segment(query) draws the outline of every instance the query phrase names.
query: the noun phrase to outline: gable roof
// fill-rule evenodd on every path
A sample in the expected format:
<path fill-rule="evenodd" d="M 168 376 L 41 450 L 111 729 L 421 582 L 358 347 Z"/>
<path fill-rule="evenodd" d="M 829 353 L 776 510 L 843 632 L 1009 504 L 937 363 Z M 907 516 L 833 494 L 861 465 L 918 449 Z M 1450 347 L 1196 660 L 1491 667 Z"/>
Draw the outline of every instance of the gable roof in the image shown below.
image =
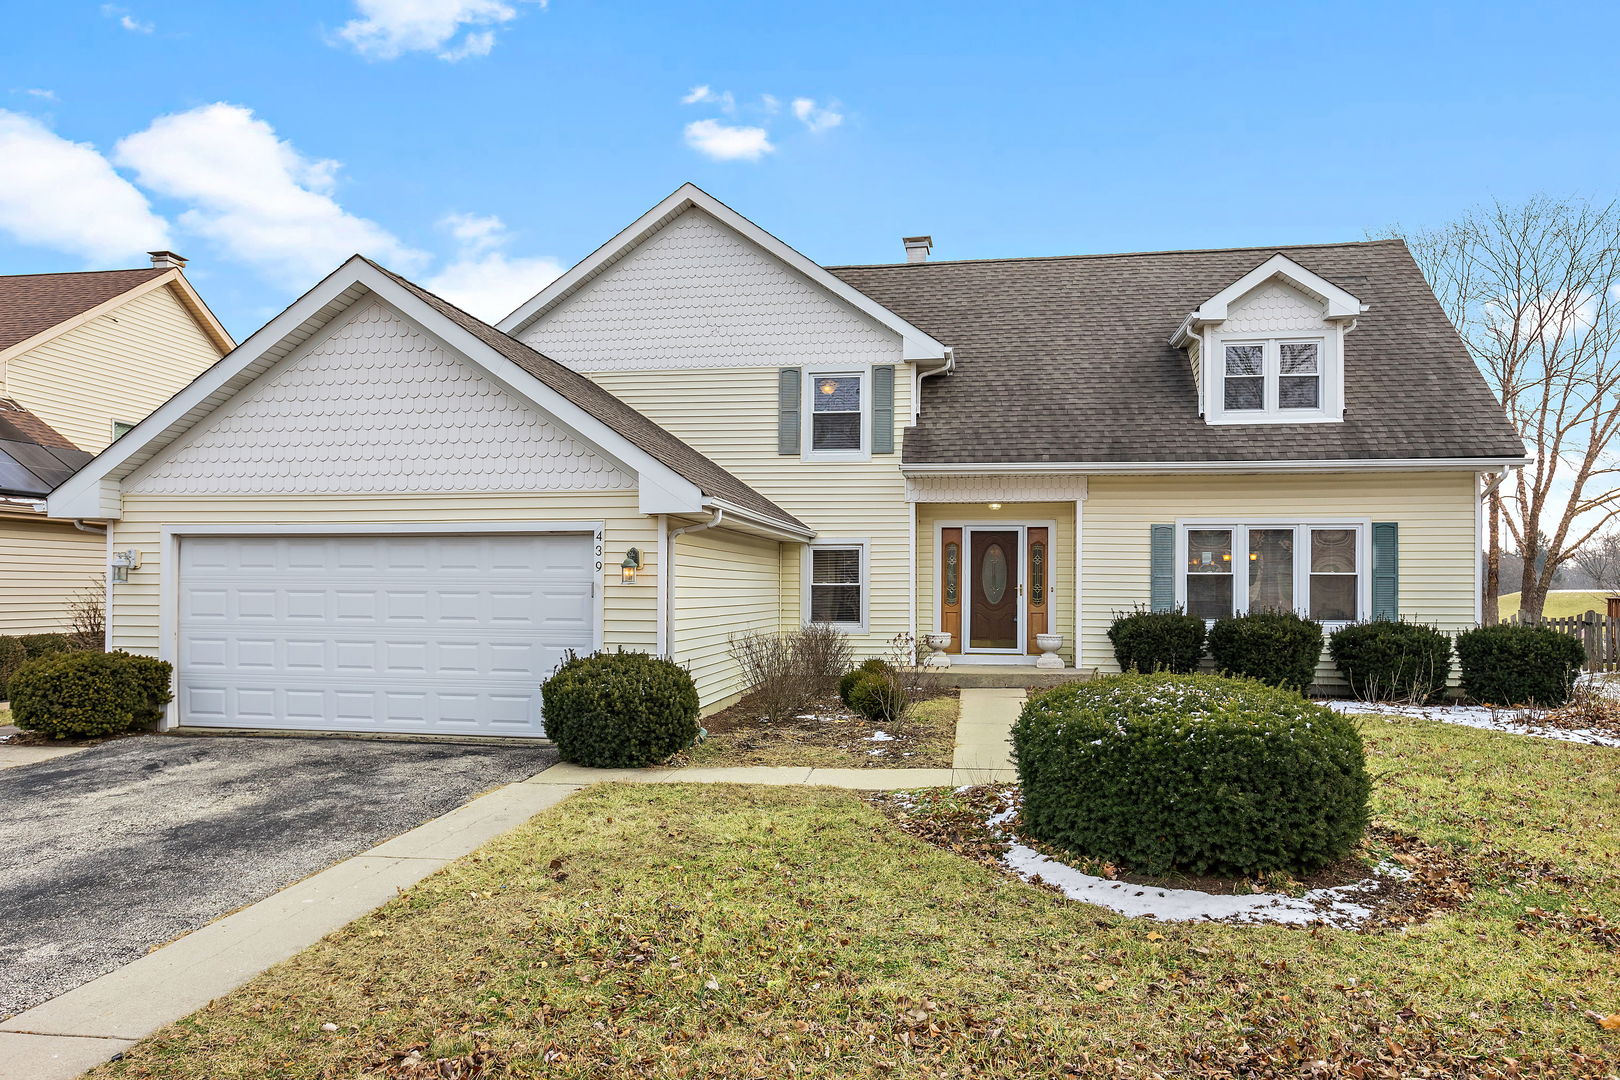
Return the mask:
<path fill-rule="evenodd" d="M 121 295 L 141 284 L 167 273 L 167 269 L 147 268 L 109 271 L 12 275 L 0 276 L 0 350 L 4 350 Z"/>
<path fill-rule="evenodd" d="M 644 513 L 694 512 L 712 503 L 762 527 L 809 538 L 812 529 L 597 385 L 407 280 L 360 256 L 354 256 L 83 468 L 51 495 L 50 512 L 53 517 L 102 518 L 118 516 L 115 504 L 105 497 L 101 482 L 120 479 L 145 462 L 363 297 L 374 295 L 398 309 L 459 352 L 485 367 L 501 382 L 532 400 L 567 426 L 638 473 Z"/>
<path fill-rule="evenodd" d="M 19 498 L 42 498 L 91 459 L 93 455 L 78 448 L 44 421 L 10 398 L 0 398 L 0 495 Z"/>
<path fill-rule="evenodd" d="M 706 213 L 826 291 L 900 336 L 904 360 L 946 360 L 946 347 L 900 315 L 872 299 L 695 185 L 686 183 L 495 325 L 502 331 L 516 335 L 619 260 L 684 211 L 695 208 Z"/>
<path fill-rule="evenodd" d="M 1401 240 L 1324 245 L 836 267 L 831 272 L 952 346 L 955 373 L 923 380 L 921 418 L 904 440 L 904 465 L 1007 464 L 1195 464 L 1397 460 L 1513 462 L 1524 460 L 1525 449 Z M 1284 252 L 1287 258 L 1368 306 L 1344 341 L 1345 415 L 1342 423 L 1209 426 L 1201 417 L 1188 355 L 1169 344 L 1187 314 Z"/>

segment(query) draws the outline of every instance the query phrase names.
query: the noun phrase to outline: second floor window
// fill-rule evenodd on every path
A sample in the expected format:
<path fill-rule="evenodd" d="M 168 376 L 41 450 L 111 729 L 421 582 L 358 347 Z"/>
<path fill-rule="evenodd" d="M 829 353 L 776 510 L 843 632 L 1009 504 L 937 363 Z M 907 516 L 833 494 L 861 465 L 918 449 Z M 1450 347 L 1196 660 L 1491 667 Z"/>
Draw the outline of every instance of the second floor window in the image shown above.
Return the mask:
<path fill-rule="evenodd" d="M 1217 409 L 1231 423 L 1252 417 L 1255 421 L 1322 418 L 1326 407 L 1323 381 L 1325 370 L 1323 339 L 1272 339 L 1251 341 L 1227 341 L 1221 344 L 1221 377 Z"/>
<path fill-rule="evenodd" d="M 824 373 L 812 372 L 807 374 L 810 403 L 810 427 L 808 444 L 811 455 L 855 455 L 865 452 L 865 397 L 864 377 L 857 373 Z"/>

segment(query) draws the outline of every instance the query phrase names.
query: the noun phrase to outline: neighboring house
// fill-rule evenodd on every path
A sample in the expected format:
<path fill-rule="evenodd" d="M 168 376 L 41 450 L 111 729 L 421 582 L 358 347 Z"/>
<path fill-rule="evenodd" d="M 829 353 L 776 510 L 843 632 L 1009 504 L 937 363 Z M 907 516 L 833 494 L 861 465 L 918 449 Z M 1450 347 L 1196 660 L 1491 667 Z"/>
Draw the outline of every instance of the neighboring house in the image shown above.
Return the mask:
<path fill-rule="evenodd" d="M 72 522 L 47 521 L 39 506 L 53 488 L 233 347 L 234 343 L 186 281 L 183 260 L 169 252 L 154 252 L 151 269 L 0 276 L 0 635 L 66 630 L 71 602 L 87 590 L 99 591 L 106 577 L 107 539 L 100 527 L 78 528 Z"/>
<path fill-rule="evenodd" d="M 927 238 L 910 238 L 906 264 L 825 269 L 694 187 L 684 186 L 493 328 L 362 258 L 349 261 L 51 496 L 53 516 L 110 522 L 113 546 L 136 564 L 112 593 L 113 644 L 177 661 L 175 722 L 199 726 L 532 735 L 541 732 L 536 684 L 568 649 L 616 647 L 671 653 L 691 669 L 707 710 L 741 691 L 727 638 L 824 620 L 847 628 L 862 655 L 883 655 L 896 635 L 946 628 L 958 664 L 1032 664 L 1037 631 L 1063 634 L 1062 657 L 1081 668 L 1114 668 L 1106 631 L 1116 612 L 1182 605 L 1205 616 L 1292 605 L 1328 622 L 1396 615 L 1455 629 L 1476 621 L 1480 491 L 1525 453 L 1401 242 L 1063 258 L 927 262 Z"/>

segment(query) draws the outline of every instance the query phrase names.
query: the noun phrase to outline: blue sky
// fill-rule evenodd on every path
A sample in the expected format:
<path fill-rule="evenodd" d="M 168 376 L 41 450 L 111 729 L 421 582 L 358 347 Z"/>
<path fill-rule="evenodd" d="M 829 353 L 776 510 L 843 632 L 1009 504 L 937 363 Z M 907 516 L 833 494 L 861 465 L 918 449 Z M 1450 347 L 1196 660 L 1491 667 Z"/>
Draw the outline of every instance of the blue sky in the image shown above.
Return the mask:
<path fill-rule="evenodd" d="M 1574 35 L 1548 10 L 1522 4 L 1201 4 L 683 3 L 505 0 L 285 0 L 275 3 L 128 0 L 124 3 L 12 4 L 0 53 L 0 274 L 144 265 L 143 249 L 162 240 L 192 260 L 190 277 L 235 334 L 248 333 L 357 247 L 492 319 L 689 179 L 823 263 L 897 261 L 902 234 L 932 233 L 936 259 L 1350 240 L 1390 224 L 1435 225 L 1477 201 L 1546 192 L 1612 198 L 1620 151 L 1611 129 L 1620 79 L 1605 47 L 1620 30 L 1620 9 L 1588 7 Z"/>

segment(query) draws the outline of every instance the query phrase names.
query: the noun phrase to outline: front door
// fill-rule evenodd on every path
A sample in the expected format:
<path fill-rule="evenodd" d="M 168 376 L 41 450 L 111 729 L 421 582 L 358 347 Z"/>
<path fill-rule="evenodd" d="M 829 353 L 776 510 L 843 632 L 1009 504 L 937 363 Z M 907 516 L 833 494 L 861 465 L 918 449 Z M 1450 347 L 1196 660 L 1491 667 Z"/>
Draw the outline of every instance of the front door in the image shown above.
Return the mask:
<path fill-rule="evenodd" d="M 967 646 L 971 652 L 1022 652 L 1021 614 L 1023 546 L 1021 529 L 971 528 L 967 528 L 969 589 L 968 594 Z"/>

